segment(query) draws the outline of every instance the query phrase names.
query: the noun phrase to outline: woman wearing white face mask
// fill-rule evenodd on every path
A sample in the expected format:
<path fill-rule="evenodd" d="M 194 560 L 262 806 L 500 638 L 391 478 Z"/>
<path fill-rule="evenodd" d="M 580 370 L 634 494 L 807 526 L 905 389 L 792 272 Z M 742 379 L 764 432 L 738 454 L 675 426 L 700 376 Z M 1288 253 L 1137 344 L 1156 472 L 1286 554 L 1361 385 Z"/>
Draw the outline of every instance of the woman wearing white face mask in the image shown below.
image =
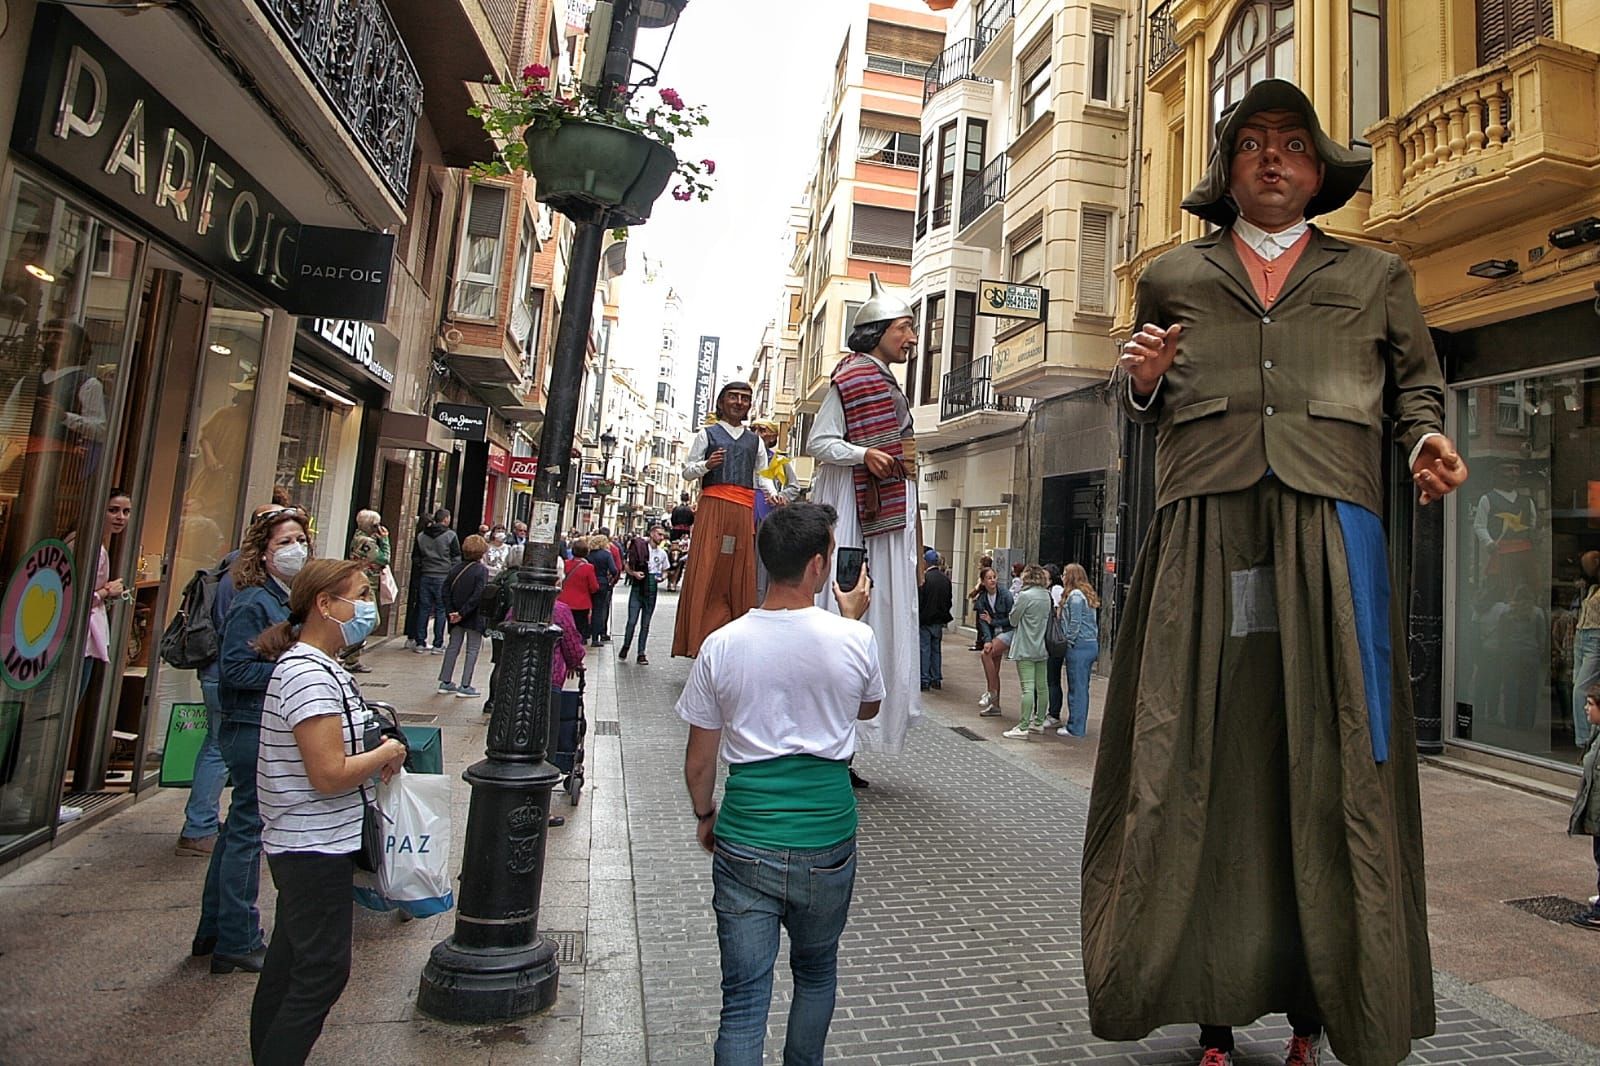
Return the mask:
<path fill-rule="evenodd" d="M 351 964 L 353 859 L 362 844 L 363 808 L 373 776 L 388 780 L 404 761 L 407 747 L 392 735 L 378 739 L 379 728 L 352 677 L 335 658 L 341 649 L 364 640 L 379 619 L 376 599 L 359 561 L 320 560 L 309 563 L 294 584 L 288 620 L 267 630 L 255 643 L 261 654 L 278 659 L 263 704 L 258 778 L 264 849 L 278 891 L 277 918 L 252 1006 L 250 1032 L 252 1059 L 255 1063 L 303 1064 L 348 979 Z"/>
<path fill-rule="evenodd" d="M 284 507 L 263 512 L 251 522 L 230 573 L 237 592 L 225 617 L 221 634 L 219 699 L 223 721 L 218 743 L 233 784 L 229 810 L 211 855 L 199 921 L 192 950 L 195 955 L 211 954 L 212 973 L 259 972 L 266 952 L 257 901 L 259 885 L 262 822 L 257 802 L 256 772 L 263 701 L 276 663 L 256 650 L 254 643 L 268 628 L 289 620 L 290 586 L 311 554 L 308 515 L 298 508 Z"/>

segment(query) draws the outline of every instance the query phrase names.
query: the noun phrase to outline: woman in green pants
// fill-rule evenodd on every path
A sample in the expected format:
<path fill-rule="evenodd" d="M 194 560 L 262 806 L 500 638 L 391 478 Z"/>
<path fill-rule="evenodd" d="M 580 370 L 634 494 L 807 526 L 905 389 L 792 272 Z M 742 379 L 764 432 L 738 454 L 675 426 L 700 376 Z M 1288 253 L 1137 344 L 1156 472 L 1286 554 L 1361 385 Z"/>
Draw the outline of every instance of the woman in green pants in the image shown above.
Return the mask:
<path fill-rule="evenodd" d="M 1032 563 L 1023 570 L 1022 589 L 1017 596 L 1009 617 L 1015 628 L 1007 657 L 1016 663 L 1021 689 L 1018 725 L 1002 734 L 1005 738 L 1027 740 L 1030 733 L 1042 733 L 1048 709 L 1048 656 L 1045 634 L 1052 607 L 1049 573 L 1041 566 Z"/>

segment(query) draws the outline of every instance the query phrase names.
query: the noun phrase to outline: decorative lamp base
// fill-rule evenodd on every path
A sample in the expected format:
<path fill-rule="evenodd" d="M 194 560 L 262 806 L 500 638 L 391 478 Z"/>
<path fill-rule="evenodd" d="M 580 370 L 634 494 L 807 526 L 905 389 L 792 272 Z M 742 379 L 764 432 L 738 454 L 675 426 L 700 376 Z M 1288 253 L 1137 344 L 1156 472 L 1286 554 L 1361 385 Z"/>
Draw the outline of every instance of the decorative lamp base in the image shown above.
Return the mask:
<path fill-rule="evenodd" d="M 541 939 L 530 948 L 486 959 L 482 953 L 458 948 L 453 937 L 436 945 L 423 971 L 417 999 L 417 1008 L 429 1016 L 448 1022 L 479 1024 L 512 1020 L 545 1010 L 555 1005 L 559 984 L 558 948 L 553 940 Z"/>

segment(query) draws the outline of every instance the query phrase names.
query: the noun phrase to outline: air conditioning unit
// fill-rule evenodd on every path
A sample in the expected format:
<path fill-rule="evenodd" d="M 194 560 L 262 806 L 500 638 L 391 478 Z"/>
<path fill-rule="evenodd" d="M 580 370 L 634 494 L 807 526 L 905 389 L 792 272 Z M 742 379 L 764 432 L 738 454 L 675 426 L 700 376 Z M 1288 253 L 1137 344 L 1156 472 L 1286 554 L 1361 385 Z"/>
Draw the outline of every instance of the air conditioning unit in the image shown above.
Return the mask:
<path fill-rule="evenodd" d="M 962 501 L 958 498 L 952 498 L 950 501 L 950 507 L 954 509 L 958 509 L 962 507 Z"/>

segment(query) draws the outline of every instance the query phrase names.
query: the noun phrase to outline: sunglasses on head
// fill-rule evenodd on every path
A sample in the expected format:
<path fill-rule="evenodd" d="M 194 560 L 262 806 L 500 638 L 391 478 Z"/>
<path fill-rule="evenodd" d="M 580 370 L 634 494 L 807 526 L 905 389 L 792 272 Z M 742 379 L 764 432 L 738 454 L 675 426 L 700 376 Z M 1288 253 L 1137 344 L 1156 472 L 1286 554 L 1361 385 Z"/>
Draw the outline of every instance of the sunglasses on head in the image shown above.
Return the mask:
<path fill-rule="evenodd" d="M 253 517 L 252 522 L 259 523 L 281 518 L 285 516 L 305 522 L 309 520 L 309 515 L 303 508 L 288 506 L 286 507 L 279 507 L 261 512 Z"/>

